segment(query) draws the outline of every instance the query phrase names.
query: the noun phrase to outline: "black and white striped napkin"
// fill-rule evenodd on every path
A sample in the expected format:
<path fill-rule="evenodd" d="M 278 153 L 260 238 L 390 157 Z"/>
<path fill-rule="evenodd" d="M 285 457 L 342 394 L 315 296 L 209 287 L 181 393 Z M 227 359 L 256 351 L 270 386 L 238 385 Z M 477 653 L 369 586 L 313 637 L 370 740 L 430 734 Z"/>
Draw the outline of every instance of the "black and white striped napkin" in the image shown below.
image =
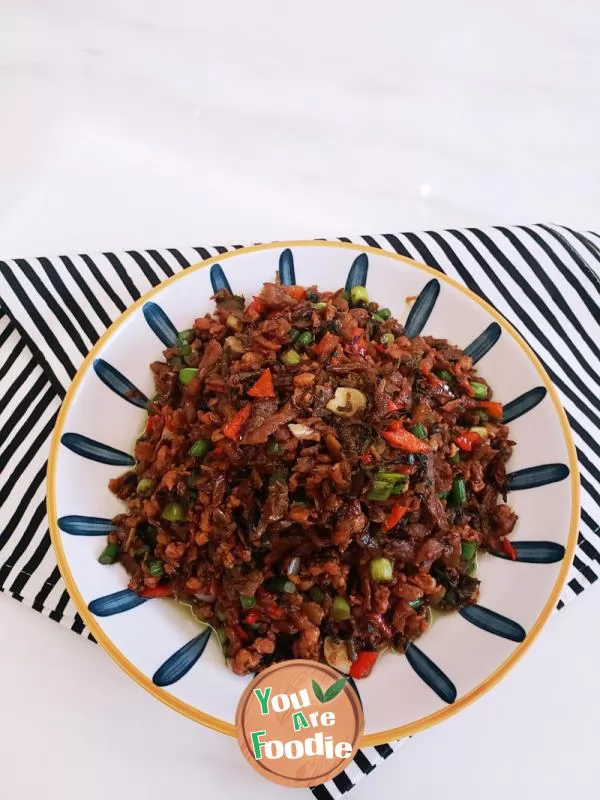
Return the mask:
<path fill-rule="evenodd" d="M 198 261 L 241 247 L 223 247 L 152 250 L 0 261 L 0 590 L 80 634 L 92 637 L 68 596 L 51 549 L 45 506 L 45 478 L 50 439 L 60 404 L 81 361 L 106 328 L 131 303 L 167 277 Z M 519 331 L 539 356 L 560 394 L 573 431 L 581 470 L 582 504 L 579 539 L 574 563 L 558 607 L 562 606 L 597 580 L 600 573 L 600 284 L 600 235 L 553 225 L 534 225 L 366 236 L 340 239 L 395 252 L 419 260 L 459 281 L 488 301 Z M 401 741 L 359 751 L 351 765 L 333 780 L 312 790 L 318 800 L 338 799 L 400 746 Z"/>

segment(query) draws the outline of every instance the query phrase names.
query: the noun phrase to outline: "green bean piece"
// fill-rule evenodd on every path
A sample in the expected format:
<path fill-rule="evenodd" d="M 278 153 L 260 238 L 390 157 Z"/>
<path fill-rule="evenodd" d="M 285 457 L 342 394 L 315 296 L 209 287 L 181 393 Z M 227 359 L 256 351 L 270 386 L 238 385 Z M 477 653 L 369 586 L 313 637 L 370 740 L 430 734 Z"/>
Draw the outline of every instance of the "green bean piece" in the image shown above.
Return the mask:
<path fill-rule="evenodd" d="M 359 285 L 351 287 L 350 297 L 352 306 L 357 306 L 361 304 L 366 304 L 369 302 L 368 293 L 365 287 Z"/>
<path fill-rule="evenodd" d="M 189 383 L 196 375 L 199 369 L 189 367 L 185 367 L 179 371 L 179 382 L 185 385 Z"/>
<path fill-rule="evenodd" d="M 419 423 L 410 428 L 410 432 L 415 436 L 420 439 L 426 439 L 428 435 L 427 428 L 423 424 Z"/>
<path fill-rule="evenodd" d="M 450 382 L 454 381 L 454 375 L 450 371 L 443 369 L 445 370 L 438 370 L 433 373 L 442 380 L 447 381 L 445 382 Z"/>
<path fill-rule="evenodd" d="M 276 440 L 271 438 L 268 442 L 267 447 L 267 454 L 274 455 L 279 453 L 281 449 L 280 444 Z"/>
<path fill-rule="evenodd" d="M 179 341 L 183 343 L 188 343 L 194 332 L 193 329 L 187 329 L 179 332 L 178 337 Z"/>
<path fill-rule="evenodd" d="M 276 576 L 268 581 L 266 585 L 269 591 L 280 593 L 287 593 L 292 594 L 297 591 L 295 584 L 284 576 Z"/>
<path fill-rule="evenodd" d="M 392 580 L 393 576 L 393 569 L 391 561 L 384 557 L 374 558 L 370 563 L 370 574 L 373 581 L 380 582 L 384 582 Z"/>
<path fill-rule="evenodd" d="M 307 346 L 313 343 L 314 339 L 313 334 L 309 331 L 303 331 L 298 337 L 296 341 L 296 345 Z"/>
<path fill-rule="evenodd" d="M 401 482 L 392 486 L 392 488 L 390 492 L 390 496 L 394 496 L 402 494 L 407 490 L 408 486 L 408 482 Z"/>
<path fill-rule="evenodd" d="M 320 604 L 324 601 L 325 594 L 321 588 L 317 586 L 313 586 L 309 591 L 309 595 L 312 600 L 317 603 Z"/>
<path fill-rule="evenodd" d="M 442 499 L 446 499 L 449 497 L 450 493 L 450 491 L 443 491 L 445 492 L 441 492 L 437 493 L 438 498 Z"/>
<path fill-rule="evenodd" d="M 327 303 L 325 302 L 317 302 L 314 307 L 316 311 L 320 311 L 325 309 L 327 307 Z"/>
<path fill-rule="evenodd" d="M 460 461 L 460 452 L 457 450 L 455 453 L 448 458 L 448 463 L 454 465 L 458 464 Z"/>
<path fill-rule="evenodd" d="M 369 500 L 384 501 L 388 499 L 394 486 L 392 483 L 385 481 L 381 481 L 375 480 L 367 496 Z"/>
<path fill-rule="evenodd" d="M 331 611 L 331 615 L 335 621 L 342 621 L 350 619 L 351 613 L 350 605 L 346 599 L 338 595 L 333 600 Z"/>
<path fill-rule="evenodd" d="M 98 558 L 98 563 L 105 565 L 109 565 L 114 563 L 118 560 L 119 550 L 118 544 L 112 543 L 108 543 Z"/>
<path fill-rule="evenodd" d="M 299 353 L 292 349 L 287 351 L 283 354 L 281 358 L 284 363 L 290 366 L 294 366 L 301 362 L 301 357 Z"/>
<path fill-rule="evenodd" d="M 488 398 L 488 385 L 478 382 L 470 381 L 470 385 L 473 392 L 473 398 L 482 400 Z"/>
<path fill-rule="evenodd" d="M 450 497 L 453 506 L 463 506 L 466 502 L 466 487 L 464 479 L 458 475 L 453 481 Z"/>
<path fill-rule="evenodd" d="M 240 602 L 244 610 L 247 610 L 253 607 L 256 603 L 256 599 L 254 596 L 240 595 Z"/>
<path fill-rule="evenodd" d="M 475 555 L 477 550 L 477 546 L 476 542 L 467 540 L 461 543 L 461 556 L 462 560 L 469 562 L 473 559 Z"/>
<path fill-rule="evenodd" d="M 157 560 L 150 560 L 147 565 L 150 576 L 155 578 L 159 578 L 163 576 L 163 566 L 161 562 Z"/>
<path fill-rule="evenodd" d="M 162 519 L 171 522 L 175 522 L 183 520 L 185 517 L 185 513 L 182 505 L 175 502 L 171 502 L 166 505 L 161 514 Z"/>
<path fill-rule="evenodd" d="M 137 494 L 141 496 L 147 496 L 152 492 L 154 484 L 153 480 L 149 478 L 142 478 L 138 483 L 136 489 Z"/>
<path fill-rule="evenodd" d="M 380 339 L 381 344 L 386 345 L 390 345 L 394 343 L 395 339 L 394 335 L 390 332 L 383 334 Z"/>
<path fill-rule="evenodd" d="M 391 310 L 387 308 L 383 308 L 372 314 L 372 320 L 379 322 L 386 322 L 391 316 Z"/>
<path fill-rule="evenodd" d="M 291 340 L 295 343 L 299 336 L 300 336 L 301 332 L 300 330 L 293 328 L 291 328 L 289 334 Z"/>
<path fill-rule="evenodd" d="M 211 448 L 211 442 L 204 439 L 200 439 L 195 441 L 187 453 L 191 456 L 199 458 L 203 458 L 208 452 Z"/>

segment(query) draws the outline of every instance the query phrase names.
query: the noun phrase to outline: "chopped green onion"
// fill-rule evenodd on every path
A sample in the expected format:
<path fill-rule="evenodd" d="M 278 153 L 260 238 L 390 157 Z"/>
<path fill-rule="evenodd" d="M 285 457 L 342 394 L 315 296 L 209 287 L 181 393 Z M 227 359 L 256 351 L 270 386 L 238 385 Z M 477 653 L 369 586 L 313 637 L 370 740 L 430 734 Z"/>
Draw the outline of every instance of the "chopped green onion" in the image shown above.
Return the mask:
<path fill-rule="evenodd" d="M 179 371 L 179 379 L 180 383 L 184 384 L 188 384 L 197 374 L 198 370 L 195 368 L 186 367 Z"/>
<path fill-rule="evenodd" d="M 475 426 L 470 428 L 470 431 L 476 433 L 483 439 L 487 439 L 488 433 L 487 428 L 483 426 Z"/>
<path fill-rule="evenodd" d="M 388 320 L 391 316 L 391 311 L 387 308 L 383 308 L 372 314 L 372 320 L 378 322 L 384 322 Z"/>
<path fill-rule="evenodd" d="M 470 385 L 475 399 L 486 399 L 488 396 L 488 385 L 478 382 L 470 381 Z"/>
<path fill-rule="evenodd" d="M 293 328 L 291 328 L 289 334 L 291 340 L 295 343 L 299 336 L 300 336 L 301 332 L 300 330 Z"/>
<path fill-rule="evenodd" d="M 104 565 L 108 565 L 112 564 L 116 562 L 118 558 L 119 550 L 118 544 L 112 543 L 108 543 L 100 555 L 98 559 L 99 563 Z"/>
<path fill-rule="evenodd" d="M 449 497 L 450 493 L 449 491 L 443 491 L 445 492 L 441 492 L 437 493 L 438 498 L 442 499 L 446 499 Z"/>
<path fill-rule="evenodd" d="M 375 480 L 367 496 L 369 500 L 383 501 L 387 500 L 391 493 L 393 486 L 390 482 L 384 481 L 379 481 Z"/>
<path fill-rule="evenodd" d="M 312 600 L 320 605 L 323 602 L 325 595 L 322 589 L 317 586 L 313 586 L 309 591 L 309 595 Z"/>
<path fill-rule="evenodd" d="M 457 450 L 455 453 L 448 458 L 448 463 L 454 465 L 458 464 L 460 461 L 460 452 Z"/>
<path fill-rule="evenodd" d="M 299 345 L 306 346 L 312 344 L 314 340 L 313 334 L 309 331 L 304 331 L 296 338 L 296 344 Z"/>
<path fill-rule="evenodd" d="M 410 432 L 415 436 L 420 439 L 426 439 L 428 435 L 427 428 L 423 424 L 419 423 L 410 428 Z"/>
<path fill-rule="evenodd" d="M 188 343 L 190 339 L 194 332 L 193 329 L 188 329 L 181 331 L 178 333 L 178 337 L 179 341 L 184 343 Z"/>
<path fill-rule="evenodd" d="M 351 611 L 350 606 L 347 600 L 339 595 L 336 595 L 333 600 L 331 611 L 331 615 L 335 621 L 341 621 L 348 620 L 351 615 Z"/>
<path fill-rule="evenodd" d="M 394 485 L 393 486 L 390 492 L 390 496 L 393 496 L 403 494 L 407 490 L 408 486 L 408 482 L 402 482 Z"/>
<path fill-rule="evenodd" d="M 247 610 L 253 607 L 256 603 L 256 599 L 254 596 L 240 595 L 240 602 L 244 610 Z"/>
<path fill-rule="evenodd" d="M 444 370 L 435 371 L 434 374 L 442 380 L 448 382 L 452 382 L 454 379 L 454 375 L 449 371 L 444 369 Z"/>
<path fill-rule="evenodd" d="M 199 458 L 203 458 L 208 452 L 211 448 L 211 442 L 204 439 L 200 439 L 195 441 L 189 450 L 188 455 Z"/>
<path fill-rule="evenodd" d="M 318 311 L 324 310 L 327 306 L 327 302 L 316 302 L 314 306 L 315 310 Z"/>
<path fill-rule="evenodd" d="M 399 482 L 404 482 L 407 480 L 408 476 L 403 473 L 385 472 L 378 472 L 375 478 L 376 481 L 386 481 L 395 484 Z"/>
<path fill-rule="evenodd" d="M 148 570 L 151 577 L 158 578 L 162 577 L 163 573 L 163 566 L 161 562 L 157 560 L 153 560 L 148 562 Z"/>
<path fill-rule="evenodd" d="M 268 442 L 267 449 L 267 454 L 274 455 L 279 453 L 281 448 L 279 443 L 274 439 L 271 438 Z"/>
<path fill-rule="evenodd" d="M 451 502 L 455 506 L 461 506 L 465 504 L 466 500 L 466 488 L 464 479 L 458 476 L 454 478 L 450 495 Z"/>
<path fill-rule="evenodd" d="M 174 522 L 183 520 L 185 515 L 183 507 L 180 503 L 172 502 L 166 505 L 161 514 L 161 517 L 167 521 Z"/>
<path fill-rule="evenodd" d="M 352 286 L 350 294 L 351 302 L 352 306 L 357 306 L 362 303 L 366 304 L 369 302 L 368 293 L 365 287 L 360 285 Z"/>
<path fill-rule="evenodd" d="M 476 542 L 472 541 L 463 541 L 461 544 L 461 559 L 467 562 L 472 560 L 476 554 L 477 548 Z"/>
<path fill-rule="evenodd" d="M 373 559 L 370 563 L 370 575 L 372 579 L 377 582 L 383 582 L 392 580 L 393 576 L 393 569 L 391 561 L 389 559 L 382 557 Z"/>
<path fill-rule="evenodd" d="M 145 496 L 150 494 L 153 488 L 154 484 L 153 480 L 149 478 L 142 478 L 138 483 L 136 489 L 137 494 L 141 496 Z"/>
<path fill-rule="evenodd" d="M 282 355 L 282 361 L 289 366 L 293 366 L 298 364 L 301 360 L 301 356 L 294 350 L 289 350 Z"/>
<path fill-rule="evenodd" d="M 421 598 L 411 601 L 408 602 L 408 605 L 415 610 L 420 608 L 424 603 L 426 601 L 422 598 Z"/>
<path fill-rule="evenodd" d="M 277 576 L 268 581 L 266 585 L 267 589 L 270 591 L 281 593 L 287 593 L 292 594 L 296 592 L 296 588 L 295 584 L 284 576 Z"/>
<path fill-rule="evenodd" d="M 390 345 L 394 343 L 395 339 L 394 335 L 392 333 L 388 332 L 388 333 L 383 334 L 380 339 L 381 344 L 386 345 Z"/>

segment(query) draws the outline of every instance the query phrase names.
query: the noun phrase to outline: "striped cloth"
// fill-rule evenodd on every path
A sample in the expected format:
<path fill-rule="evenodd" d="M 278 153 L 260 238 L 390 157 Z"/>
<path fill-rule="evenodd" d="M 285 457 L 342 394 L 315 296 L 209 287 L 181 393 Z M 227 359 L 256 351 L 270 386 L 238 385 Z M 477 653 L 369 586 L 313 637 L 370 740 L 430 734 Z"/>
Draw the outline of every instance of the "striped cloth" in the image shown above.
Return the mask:
<path fill-rule="evenodd" d="M 81 361 L 108 325 L 147 290 L 190 264 L 240 247 L 223 247 L 153 250 L 0 261 L 0 508 L 0 590 L 80 634 L 92 638 L 68 596 L 52 553 L 45 508 L 45 478 L 50 438 L 61 401 Z M 465 284 L 504 315 L 536 351 L 558 390 L 572 426 L 581 469 L 582 507 L 578 548 L 559 608 L 596 581 L 600 573 L 600 290 L 600 235 L 553 225 L 536 225 L 358 237 L 340 239 L 399 253 L 425 263 Z M 341 797 L 400 745 L 401 741 L 360 751 L 347 769 L 325 785 L 312 789 L 318 800 Z"/>

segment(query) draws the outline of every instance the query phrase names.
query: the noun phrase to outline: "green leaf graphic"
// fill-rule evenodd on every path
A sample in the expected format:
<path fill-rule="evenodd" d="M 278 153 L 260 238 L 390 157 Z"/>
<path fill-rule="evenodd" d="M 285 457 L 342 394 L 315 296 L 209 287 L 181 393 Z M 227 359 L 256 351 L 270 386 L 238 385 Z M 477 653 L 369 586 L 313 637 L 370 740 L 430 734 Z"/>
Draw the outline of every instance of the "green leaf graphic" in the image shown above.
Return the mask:
<path fill-rule="evenodd" d="M 324 694 L 324 698 L 322 702 L 328 702 L 334 699 L 343 689 L 345 685 L 347 679 L 346 675 L 335 682 L 328 688 Z"/>
<path fill-rule="evenodd" d="M 316 698 L 322 703 L 326 702 L 325 701 L 323 692 L 317 681 L 313 679 L 312 682 L 312 688 Z"/>

